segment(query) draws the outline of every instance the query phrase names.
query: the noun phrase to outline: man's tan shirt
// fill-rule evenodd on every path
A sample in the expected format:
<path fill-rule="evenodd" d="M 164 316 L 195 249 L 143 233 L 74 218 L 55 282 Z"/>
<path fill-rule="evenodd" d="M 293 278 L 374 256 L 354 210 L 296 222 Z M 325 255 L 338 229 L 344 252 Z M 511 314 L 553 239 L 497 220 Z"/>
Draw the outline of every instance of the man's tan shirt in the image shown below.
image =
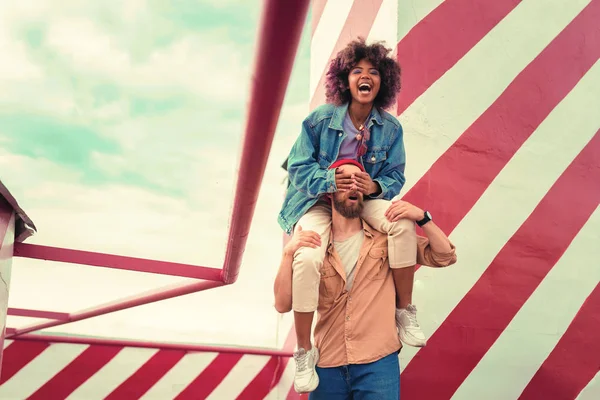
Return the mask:
<path fill-rule="evenodd" d="M 354 281 L 350 291 L 346 291 L 345 270 L 333 246 L 331 234 L 322 268 L 319 292 L 318 319 L 314 333 L 316 346 L 320 354 L 319 367 L 333 367 L 350 364 L 361 364 L 375 361 L 394 352 L 398 352 L 402 346 L 399 340 L 395 322 L 395 301 L 396 295 L 393 278 L 388 259 L 388 237 L 372 228 L 363 220 L 364 237 L 354 274 Z M 418 237 L 417 263 L 434 267 L 444 267 L 456 262 L 454 245 L 450 253 L 442 254 L 433 252 L 426 238 Z"/>

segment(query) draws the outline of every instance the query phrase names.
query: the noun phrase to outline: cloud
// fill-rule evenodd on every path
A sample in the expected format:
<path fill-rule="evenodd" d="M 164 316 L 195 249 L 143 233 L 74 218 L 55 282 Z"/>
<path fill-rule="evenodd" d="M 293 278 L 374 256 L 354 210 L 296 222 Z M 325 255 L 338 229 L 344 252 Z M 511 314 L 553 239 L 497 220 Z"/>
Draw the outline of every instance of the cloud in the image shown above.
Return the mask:
<path fill-rule="evenodd" d="M 192 33 L 177 39 L 169 46 L 156 49 L 143 61 L 136 61 L 133 55 L 120 46 L 118 39 L 106 31 L 102 31 L 88 19 L 80 17 L 59 19 L 50 24 L 47 32 L 46 43 L 75 73 L 89 75 L 111 81 L 126 90 L 133 91 L 139 95 L 148 95 L 181 93 L 219 102 L 237 101 L 246 93 L 249 71 L 242 55 L 236 46 L 223 36 L 220 30 Z"/>

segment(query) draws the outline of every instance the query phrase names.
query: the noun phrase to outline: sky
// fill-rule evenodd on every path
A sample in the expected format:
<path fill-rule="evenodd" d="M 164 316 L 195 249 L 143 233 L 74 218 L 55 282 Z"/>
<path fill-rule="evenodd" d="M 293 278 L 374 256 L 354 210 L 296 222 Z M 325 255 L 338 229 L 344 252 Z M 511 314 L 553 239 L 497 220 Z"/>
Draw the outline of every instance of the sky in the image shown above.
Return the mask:
<path fill-rule="evenodd" d="M 221 268 L 223 264 L 229 218 L 234 192 L 262 3 L 215 0 L 164 0 L 92 1 L 62 0 L 60 8 L 51 0 L 0 2 L 0 177 L 39 229 L 27 242 L 32 243 Z M 306 24 L 271 151 L 238 281 L 232 285 L 50 329 L 46 332 L 166 341 L 280 347 L 289 327 L 289 315 L 282 319 L 273 308 L 272 283 L 280 261 L 282 233 L 276 221 L 283 197 L 285 172 L 280 167 L 300 130 L 300 125 L 308 110 L 309 52 L 310 29 Z M 18 258 L 13 261 L 9 307 L 71 312 L 187 279 Z M 8 316 L 8 327 L 23 327 L 36 319 Z"/>

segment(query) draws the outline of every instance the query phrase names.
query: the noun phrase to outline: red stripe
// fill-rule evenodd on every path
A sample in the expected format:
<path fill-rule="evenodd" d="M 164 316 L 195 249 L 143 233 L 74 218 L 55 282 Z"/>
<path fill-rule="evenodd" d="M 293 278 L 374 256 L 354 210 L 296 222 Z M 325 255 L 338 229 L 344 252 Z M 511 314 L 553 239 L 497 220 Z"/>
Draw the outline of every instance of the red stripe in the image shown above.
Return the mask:
<path fill-rule="evenodd" d="M 297 393 L 292 384 L 292 386 L 286 398 L 286 400 L 308 400 L 308 394 L 299 394 Z"/>
<path fill-rule="evenodd" d="M 470 291 L 464 297 L 428 342 L 427 346 L 420 350 L 403 372 L 401 388 L 403 398 L 450 398 L 481 359 L 560 258 L 583 226 L 600 203 L 600 169 L 598 163 L 600 159 L 600 130 L 592 139 L 559 178 L 524 223 L 503 248 Z M 437 377 L 435 385 L 428 384 L 433 377 Z M 561 212 L 566 203 L 570 212 Z"/>
<path fill-rule="evenodd" d="M 108 346 L 92 345 L 85 350 L 76 358 L 28 398 L 28 400 L 43 400 L 64 399 L 105 365 L 121 351 L 122 347 L 112 346 Z"/>
<path fill-rule="evenodd" d="M 272 357 L 262 369 L 240 394 L 237 398 L 238 400 L 253 399 L 264 399 L 268 394 L 278 383 L 283 373 L 285 366 L 281 357 Z"/>
<path fill-rule="evenodd" d="M 519 399 L 526 400 L 558 398 L 563 399 L 575 399 L 600 369 L 600 342 L 597 337 L 600 330 L 600 284 L 598 284 L 582 306 L 567 330 L 551 353 L 538 370 L 523 392 Z"/>
<path fill-rule="evenodd" d="M 201 374 L 184 389 L 175 399 L 178 400 L 201 400 L 207 398 L 218 386 L 229 373 L 241 358 L 242 354 L 220 354 L 203 370 Z"/>
<path fill-rule="evenodd" d="M 311 3 L 311 38 L 314 33 L 318 25 L 323 12 L 327 2 L 327 0 L 312 0 Z"/>
<path fill-rule="evenodd" d="M 499 0 L 483 2 L 479 0 L 446 0 L 417 24 L 397 45 L 397 57 L 402 68 L 403 86 L 398 99 L 397 115 L 399 115 L 460 59 L 522 1 L 520 0 Z"/>
<path fill-rule="evenodd" d="M 597 27 L 597 22 L 600 17 L 600 1 L 594 0 L 521 72 L 501 95 L 461 136 L 434 164 L 403 198 L 411 203 L 426 205 L 436 215 L 436 223 L 447 233 L 451 232 L 470 210 L 486 189 L 533 132 L 561 100 L 565 97 L 600 56 L 600 31 Z"/>
<path fill-rule="evenodd" d="M 105 398 L 105 400 L 135 399 L 140 398 L 153 386 L 174 366 L 181 360 L 186 353 L 185 351 L 169 350 L 160 350 L 153 355 L 148 361 L 126 380 L 122 383 Z"/>
<path fill-rule="evenodd" d="M 15 341 L 5 349 L 4 348 L 1 368 L 0 386 L 14 376 L 17 372 L 27 365 L 31 361 L 42 353 L 50 345 L 46 342 L 34 342 L 36 343 Z"/>
<path fill-rule="evenodd" d="M 329 59 L 334 58 L 339 51 L 344 48 L 349 41 L 355 39 L 359 36 L 367 37 L 370 31 L 381 5 L 383 0 L 373 0 L 369 1 L 354 1 L 344 25 Z M 324 85 L 326 72 L 329 66 L 329 61 L 322 72 L 321 77 L 310 103 L 310 110 L 314 108 L 325 101 L 325 90 Z"/>

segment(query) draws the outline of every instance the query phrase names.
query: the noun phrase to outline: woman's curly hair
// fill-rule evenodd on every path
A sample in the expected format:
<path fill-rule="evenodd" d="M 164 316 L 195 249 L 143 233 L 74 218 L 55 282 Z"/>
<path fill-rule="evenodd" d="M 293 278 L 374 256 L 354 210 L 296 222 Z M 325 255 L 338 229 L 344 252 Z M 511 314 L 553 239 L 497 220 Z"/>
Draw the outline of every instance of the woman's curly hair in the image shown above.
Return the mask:
<path fill-rule="evenodd" d="M 351 69 L 359 63 L 363 58 L 371 62 L 378 69 L 381 79 L 380 89 L 374 101 L 375 106 L 385 109 L 393 104 L 400 89 L 400 67 L 396 61 L 387 55 L 391 52 L 391 49 L 386 48 L 382 41 L 367 45 L 364 38 L 359 38 L 351 42 L 337 54 L 335 58 L 331 61 L 327 72 L 325 85 L 327 102 L 338 105 L 349 103 L 351 99 L 348 77 Z"/>

